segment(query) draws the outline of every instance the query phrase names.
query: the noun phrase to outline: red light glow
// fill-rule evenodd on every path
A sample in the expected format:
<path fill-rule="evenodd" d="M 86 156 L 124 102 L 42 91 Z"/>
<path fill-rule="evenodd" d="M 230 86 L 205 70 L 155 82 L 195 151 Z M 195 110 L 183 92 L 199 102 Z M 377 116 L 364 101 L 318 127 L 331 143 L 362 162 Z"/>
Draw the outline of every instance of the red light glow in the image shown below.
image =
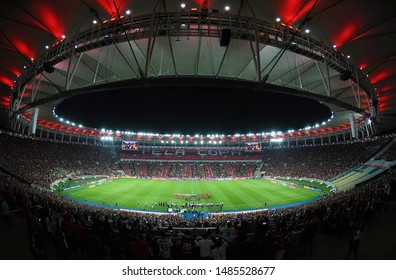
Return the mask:
<path fill-rule="evenodd" d="M 10 73 L 11 72 L 17 77 L 19 77 L 21 75 L 21 71 L 16 69 L 10 69 Z"/>
<path fill-rule="evenodd" d="M 110 15 L 112 17 L 117 17 L 117 11 L 113 3 L 113 1 L 105 0 L 96 0 L 96 1 L 104 11 Z M 115 2 L 118 8 L 120 15 L 124 14 L 130 4 L 128 1 L 122 0 L 115 0 Z"/>
<path fill-rule="evenodd" d="M 36 25 L 52 34 L 52 35 L 58 39 L 61 39 L 62 35 L 65 34 L 66 26 L 66 24 L 62 24 L 59 20 L 59 18 L 56 13 L 56 12 L 52 10 L 47 6 L 43 5 L 39 5 L 38 12 L 39 17 L 43 24 L 37 23 Z"/>
<path fill-rule="evenodd" d="M 385 72 L 381 72 L 377 74 L 374 74 L 370 75 L 371 79 L 370 78 L 371 83 L 375 84 L 376 83 L 380 82 L 380 81 L 392 76 L 392 75 L 393 74 L 388 71 L 383 71 Z"/>
<path fill-rule="evenodd" d="M 0 106 L 9 107 L 10 105 L 10 98 L 6 96 L 3 96 L 0 100 Z"/>
<path fill-rule="evenodd" d="M 212 0 L 206 0 L 208 1 L 202 0 L 194 0 L 195 4 L 196 2 L 198 6 L 199 4 L 199 7 L 203 7 L 204 3 L 207 2 L 207 7 L 211 7 L 212 5 Z"/>
<path fill-rule="evenodd" d="M 355 23 L 350 23 L 350 24 L 344 27 L 336 37 L 336 38 L 333 39 L 334 44 L 338 47 L 336 48 L 340 48 L 346 43 L 353 38 L 354 34 L 356 34 L 357 30 L 357 24 Z"/>
<path fill-rule="evenodd" d="M 10 87 L 13 87 L 14 84 L 12 80 L 7 77 L 3 76 L 0 76 L 0 83 L 4 84 Z"/>
<path fill-rule="evenodd" d="M 20 53 L 21 53 L 26 57 L 30 59 L 35 57 L 35 53 L 31 50 L 26 42 L 21 41 L 21 40 L 16 38 L 12 38 L 11 40 L 14 45 Z"/>
<path fill-rule="evenodd" d="M 314 4 L 316 0 L 305 1 L 307 0 L 289 0 L 287 1 L 276 1 L 276 5 L 275 9 L 279 12 L 279 15 L 282 21 L 283 22 L 289 25 L 293 25 L 296 22 L 302 19 L 307 14 Z"/>

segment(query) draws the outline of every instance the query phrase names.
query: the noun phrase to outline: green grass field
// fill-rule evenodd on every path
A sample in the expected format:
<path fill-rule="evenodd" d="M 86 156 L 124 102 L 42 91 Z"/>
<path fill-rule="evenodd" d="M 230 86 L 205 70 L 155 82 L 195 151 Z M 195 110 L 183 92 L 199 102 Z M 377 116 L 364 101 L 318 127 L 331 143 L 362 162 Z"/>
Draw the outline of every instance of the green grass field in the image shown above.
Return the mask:
<path fill-rule="evenodd" d="M 266 179 L 254 180 L 185 180 L 177 181 L 123 178 L 119 178 L 102 184 L 95 185 L 91 185 L 59 192 L 61 195 L 87 203 L 92 203 L 107 206 L 116 206 L 120 208 L 142 210 L 166 211 L 167 207 L 157 205 L 161 202 L 184 204 L 189 202 L 184 198 L 176 198 L 172 196 L 175 194 L 212 194 L 211 198 L 202 198 L 198 201 L 193 201 L 200 203 L 223 203 L 222 211 L 237 211 L 264 208 L 296 203 L 314 199 L 323 196 L 323 193 L 302 188 L 290 188 Z M 204 207 L 201 211 L 217 212 L 221 209 L 215 206 L 210 208 Z"/>

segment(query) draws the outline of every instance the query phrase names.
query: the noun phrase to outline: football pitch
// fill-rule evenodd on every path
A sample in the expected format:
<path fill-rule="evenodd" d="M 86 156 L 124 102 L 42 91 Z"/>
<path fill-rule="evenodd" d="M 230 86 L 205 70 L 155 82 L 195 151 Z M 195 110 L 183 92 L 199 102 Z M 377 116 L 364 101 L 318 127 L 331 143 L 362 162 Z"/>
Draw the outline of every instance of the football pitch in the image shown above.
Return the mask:
<path fill-rule="evenodd" d="M 298 204 L 318 199 L 324 196 L 322 192 L 299 187 L 293 188 L 268 179 L 234 180 L 158 180 L 148 179 L 118 178 L 99 184 L 94 184 L 62 191 L 61 195 L 83 203 L 99 206 L 133 210 L 154 211 L 168 212 L 169 208 L 175 209 L 182 209 L 202 211 L 208 212 L 253 210 L 258 209 L 284 207 Z"/>

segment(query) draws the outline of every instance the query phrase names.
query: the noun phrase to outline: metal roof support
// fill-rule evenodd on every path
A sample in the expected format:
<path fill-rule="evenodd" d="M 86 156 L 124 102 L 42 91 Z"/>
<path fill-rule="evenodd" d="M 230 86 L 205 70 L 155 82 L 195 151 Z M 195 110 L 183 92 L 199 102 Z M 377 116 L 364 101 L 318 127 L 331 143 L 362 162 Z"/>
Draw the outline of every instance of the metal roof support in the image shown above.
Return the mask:
<path fill-rule="evenodd" d="M 223 56 L 216 73 L 216 78 L 218 78 L 224 62 L 229 49 L 229 45 L 228 45 L 225 50 L 223 54 Z"/>
<path fill-rule="evenodd" d="M 356 127 L 356 123 L 353 115 L 352 113 L 350 114 L 349 115 L 349 119 L 351 128 L 351 132 L 352 138 L 357 139 L 358 139 L 357 131 Z"/>
<path fill-rule="evenodd" d="M 13 110 L 15 113 L 18 109 L 19 110 L 21 103 L 22 100 L 27 87 L 27 84 L 25 84 L 21 93 L 21 95 L 19 98 L 19 92 L 17 95 L 17 99 L 16 97 L 15 102 Z"/>
<path fill-rule="evenodd" d="M 195 61 L 194 74 L 194 76 L 198 76 L 199 66 L 201 53 L 202 45 L 202 38 L 204 37 L 200 36 L 199 39 L 198 43 L 198 47 Z"/>
<path fill-rule="evenodd" d="M 101 50 L 99 53 L 99 56 L 97 60 L 97 64 L 95 70 L 93 79 L 92 83 L 95 84 L 96 82 L 98 72 L 100 64 L 100 58 Z M 67 89 L 68 91 L 68 88 Z"/>
<path fill-rule="evenodd" d="M 321 76 L 322 80 L 327 96 L 330 97 L 331 93 L 330 86 L 330 79 L 328 73 L 329 75 L 328 66 L 327 69 L 327 80 L 320 66 L 318 61 L 315 60 L 315 63 L 318 69 Z M 327 63 L 326 64 L 327 66 Z"/>
<path fill-rule="evenodd" d="M 135 40 L 134 40 L 131 42 L 135 44 L 134 45 L 139 51 L 142 56 L 142 57 L 146 57 L 146 54 L 145 54 L 140 46 L 140 44 L 139 46 Z M 158 77 L 158 74 L 154 67 L 150 64 L 151 71 L 154 73 L 155 77 Z M 161 67 L 160 68 L 161 70 Z"/>
<path fill-rule="evenodd" d="M 135 60 L 137 64 L 139 73 L 136 72 L 136 71 L 129 62 L 128 60 L 123 53 L 122 53 L 117 44 L 114 44 L 114 45 L 116 49 L 120 55 L 124 60 L 131 70 L 134 72 L 136 76 L 141 77 L 142 77 L 141 69 L 136 59 Z M 135 58 L 135 54 L 133 52 L 133 54 Z"/>
<path fill-rule="evenodd" d="M 355 92 L 354 85 L 350 79 L 349 81 L 352 93 L 354 95 L 356 102 L 356 103 L 359 109 L 361 106 L 360 101 L 360 97 L 357 96 L 359 95 Z"/>
<path fill-rule="evenodd" d="M 165 1 L 163 0 L 158 0 L 154 6 L 151 16 L 149 31 L 149 35 L 147 47 L 147 53 L 145 66 L 144 73 L 144 78 L 148 78 L 149 65 L 151 64 L 151 60 L 154 47 L 155 43 L 156 36 L 154 35 L 154 31 L 155 27 L 158 27 L 158 24 L 156 24 L 156 20 L 158 19 L 156 15 L 156 11 L 159 6 L 159 10 L 161 10 L 161 2 Z"/>
<path fill-rule="evenodd" d="M 175 76 L 178 76 L 178 74 L 176 62 L 173 48 L 172 41 L 170 34 L 170 32 L 168 31 L 167 37 L 168 37 L 168 41 L 171 55 L 173 65 L 175 73 Z M 168 16 L 167 26 L 168 24 L 168 29 L 169 31 L 170 30 L 170 21 Z M 154 49 L 154 45 L 153 43 L 153 47 Z M 153 48 L 151 51 L 152 52 Z M 180 25 L 180 22 L 179 23 Z M 155 41 L 154 42 L 155 44 Z"/>
<path fill-rule="evenodd" d="M 33 115 L 30 121 L 29 132 L 28 130 L 28 135 L 35 135 L 36 132 L 37 122 L 39 112 L 39 108 L 37 107 L 35 107 L 33 113 Z"/>
<path fill-rule="evenodd" d="M 255 63 L 256 69 L 257 81 L 261 81 L 261 66 L 260 53 L 259 40 L 258 25 L 256 19 L 255 13 L 248 0 L 245 0 L 247 5 L 252 13 L 253 17 L 254 31 L 254 38 L 255 42 L 254 49 L 254 53 L 253 57 L 255 57 L 254 61 Z M 253 48 L 253 46 L 252 41 L 250 39 L 250 43 Z M 242 0 L 240 1 L 243 2 Z"/>
<path fill-rule="evenodd" d="M 66 82 L 65 86 L 66 90 L 69 90 L 75 74 L 77 68 L 80 62 L 82 57 L 82 53 L 79 53 L 77 59 L 76 63 L 73 68 L 70 74 L 70 69 L 72 58 L 74 56 L 71 56 L 69 60 L 69 64 L 68 69 L 66 75 Z M 98 68 L 97 66 L 95 73 L 95 77 L 94 80 L 96 77 L 96 75 Z M 99 64 L 99 59 L 98 62 Z"/>
<path fill-rule="evenodd" d="M 43 77 L 41 74 L 40 77 L 38 80 L 37 85 L 36 82 L 37 79 L 35 78 L 33 82 L 32 91 L 31 101 L 32 103 L 35 99 L 39 88 Z"/>

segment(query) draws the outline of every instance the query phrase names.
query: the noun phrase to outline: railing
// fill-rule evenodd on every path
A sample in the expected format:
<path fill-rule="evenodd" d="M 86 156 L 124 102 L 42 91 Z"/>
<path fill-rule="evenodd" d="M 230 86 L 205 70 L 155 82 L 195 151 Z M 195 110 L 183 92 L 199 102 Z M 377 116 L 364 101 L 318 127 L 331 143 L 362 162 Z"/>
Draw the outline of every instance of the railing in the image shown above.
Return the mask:
<path fill-rule="evenodd" d="M 21 88 L 26 84 L 36 75 L 44 71 L 43 62 L 49 62 L 54 65 L 76 54 L 85 52 L 89 50 L 117 43 L 159 36 L 184 37 L 193 36 L 220 37 L 222 28 L 228 28 L 232 29 L 231 38 L 236 39 L 254 41 L 279 48 L 286 48 L 290 51 L 307 56 L 318 61 L 325 61 L 332 68 L 339 72 L 347 70 L 351 72 L 351 79 L 359 82 L 360 86 L 367 92 L 374 92 L 372 86 L 366 76 L 348 59 L 335 49 L 326 47 L 320 42 L 286 25 L 269 23 L 265 21 L 249 17 L 218 13 L 196 12 L 166 12 L 119 19 L 113 19 L 96 25 L 91 29 L 82 32 L 68 39 L 57 42 L 28 67 L 18 80 L 14 90 Z"/>

